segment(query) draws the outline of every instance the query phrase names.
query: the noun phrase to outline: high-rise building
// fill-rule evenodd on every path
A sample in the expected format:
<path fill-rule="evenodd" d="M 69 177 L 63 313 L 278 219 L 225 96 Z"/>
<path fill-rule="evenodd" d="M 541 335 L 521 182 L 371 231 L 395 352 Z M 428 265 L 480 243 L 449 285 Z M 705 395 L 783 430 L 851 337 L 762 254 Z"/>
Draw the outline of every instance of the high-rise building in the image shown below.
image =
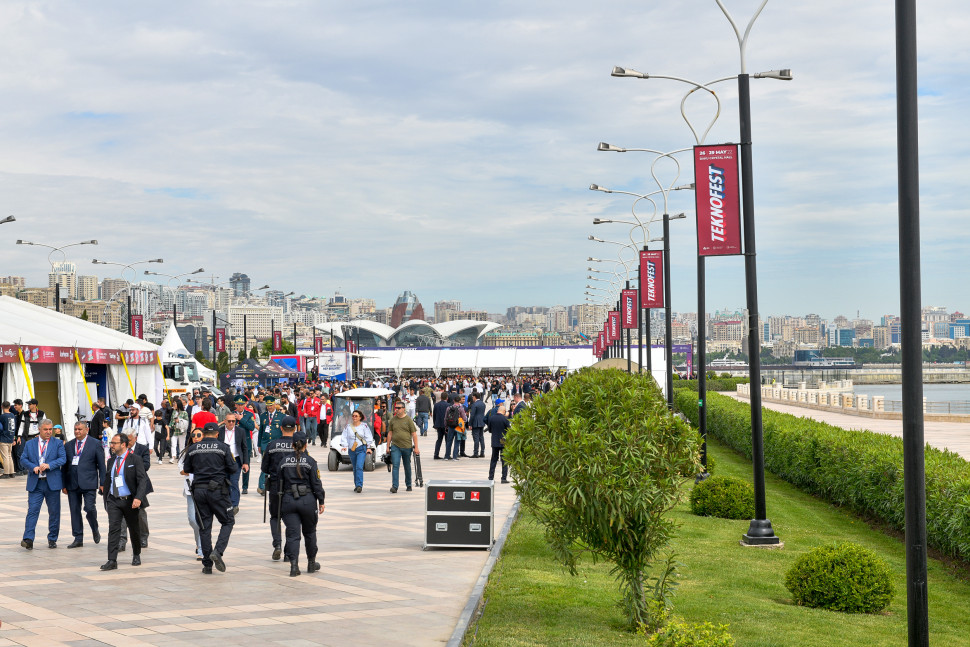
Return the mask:
<path fill-rule="evenodd" d="M 250 292 L 251 286 L 250 278 L 246 274 L 235 272 L 230 278 L 230 288 L 236 297 L 246 296 Z"/>
<path fill-rule="evenodd" d="M 7 285 L 11 285 L 22 288 L 26 286 L 26 281 L 25 277 L 21 276 L 8 276 L 4 277 L 0 277 L 0 284 Z"/>
<path fill-rule="evenodd" d="M 102 280 L 100 288 L 100 298 L 107 301 L 118 295 L 118 298 L 123 298 L 128 287 L 128 281 L 118 278 L 106 278 Z"/>
<path fill-rule="evenodd" d="M 461 311 L 461 300 L 444 300 L 435 302 L 434 307 L 434 315 L 435 323 L 439 323 L 449 321 L 446 313 L 450 311 Z"/>
<path fill-rule="evenodd" d="M 397 299 L 392 309 L 391 321 L 390 325 L 395 328 L 405 322 L 413 319 L 418 320 L 424 320 L 424 314 L 423 307 L 420 303 L 416 295 L 409 291 L 405 290 Z"/>
<path fill-rule="evenodd" d="M 98 280 L 96 276 L 88 275 L 77 276 L 77 282 L 75 298 L 80 301 L 92 301 L 98 299 Z"/>

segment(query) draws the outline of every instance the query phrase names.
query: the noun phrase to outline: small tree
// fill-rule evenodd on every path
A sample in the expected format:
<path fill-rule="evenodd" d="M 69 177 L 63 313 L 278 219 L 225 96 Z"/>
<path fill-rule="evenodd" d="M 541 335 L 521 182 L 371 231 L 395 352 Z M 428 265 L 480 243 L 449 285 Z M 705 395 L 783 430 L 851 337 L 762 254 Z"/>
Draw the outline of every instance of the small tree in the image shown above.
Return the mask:
<path fill-rule="evenodd" d="M 196 351 L 194 358 L 201 363 L 204 367 L 212 369 L 212 364 L 205 356 L 201 351 Z"/>
<path fill-rule="evenodd" d="M 228 373 L 230 369 L 229 357 L 227 352 L 224 351 L 217 354 L 215 369 L 218 374 Z"/>
<path fill-rule="evenodd" d="M 259 358 L 259 354 L 257 346 L 253 346 L 250 352 L 249 357 L 252 359 L 257 359 Z"/>
<path fill-rule="evenodd" d="M 261 356 L 268 359 L 271 355 L 276 354 L 272 349 L 272 340 L 268 339 L 261 344 Z M 295 348 L 292 342 L 282 339 L 281 350 L 278 354 L 295 354 Z"/>
<path fill-rule="evenodd" d="M 533 407 L 516 416 L 506 438 L 504 454 L 513 472 L 522 503 L 545 527 L 545 536 L 556 555 L 570 573 L 575 574 L 578 556 L 587 551 L 594 559 L 611 560 L 631 626 L 656 625 L 652 620 L 666 612 L 665 601 L 649 601 L 645 572 L 658 552 L 667 545 L 676 525 L 665 514 L 678 502 L 684 481 L 699 472 L 699 438 L 696 432 L 668 411 L 664 397 L 651 377 L 612 370 L 585 369 L 566 380 L 562 387 L 534 401 Z"/>
<path fill-rule="evenodd" d="M 80 317 L 81 320 L 88 321 L 89 317 L 86 309 L 84 309 L 81 314 Z"/>
<path fill-rule="evenodd" d="M 237 357 L 238 358 L 238 362 L 243 362 L 247 359 L 247 355 L 245 349 L 240 349 L 240 350 Z"/>

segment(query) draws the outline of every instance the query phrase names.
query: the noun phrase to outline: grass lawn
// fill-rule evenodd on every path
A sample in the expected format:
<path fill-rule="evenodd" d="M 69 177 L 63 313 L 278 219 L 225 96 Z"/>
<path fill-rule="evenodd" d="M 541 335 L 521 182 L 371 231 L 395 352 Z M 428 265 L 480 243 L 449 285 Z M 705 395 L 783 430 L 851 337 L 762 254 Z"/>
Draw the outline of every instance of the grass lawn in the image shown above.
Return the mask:
<path fill-rule="evenodd" d="M 739 647 L 905 645 L 907 640 L 905 561 L 902 541 L 870 528 L 866 523 L 767 474 L 767 508 L 774 530 L 786 545 L 780 551 L 741 547 L 739 541 L 749 522 L 695 517 L 684 502 L 671 513 L 683 526 L 672 547 L 683 565 L 673 613 L 693 622 L 709 621 L 728 625 Z M 554 560 L 545 543 L 542 530 L 525 512 L 513 529 L 484 593 L 486 602 L 482 618 L 470 628 L 464 644 L 479 646 L 518 645 L 644 645 L 645 639 L 625 631 L 618 603 L 619 593 L 606 564 L 582 563 L 579 577 L 568 576 Z M 850 615 L 795 606 L 783 584 L 785 571 L 797 557 L 815 546 L 848 540 L 873 549 L 889 563 L 895 575 L 896 596 L 887 611 L 878 615 Z M 930 643 L 950 647 L 970 647 L 970 588 L 965 571 L 957 574 L 939 561 L 929 560 Z M 717 473 L 751 479 L 751 467 L 742 457 L 715 442 L 708 448 L 717 461 Z"/>

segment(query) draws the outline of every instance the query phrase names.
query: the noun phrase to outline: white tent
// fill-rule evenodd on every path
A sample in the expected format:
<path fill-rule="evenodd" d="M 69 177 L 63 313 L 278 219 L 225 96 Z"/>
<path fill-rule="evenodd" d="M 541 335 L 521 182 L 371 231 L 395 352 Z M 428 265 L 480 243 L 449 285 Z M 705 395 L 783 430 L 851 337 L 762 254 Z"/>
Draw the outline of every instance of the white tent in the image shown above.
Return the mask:
<path fill-rule="evenodd" d="M 216 380 L 216 371 L 207 368 L 195 359 L 194 355 L 187 350 L 178 334 L 177 330 L 174 324 L 169 327 L 169 329 L 159 349 L 163 363 L 165 360 L 192 360 L 196 365 L 197 371 L 200 377 L 206 381 L 214 384 Z"/>
<path fill-rule="evenodd" d="M 589 347 L 570 348 L 471 348 L 453 349 L 449 348 L 433 349 L 368 349 L 364 358 L 364 370 L 382 372 L 393 372 L 399 376 L 408 370 L 430 370 L 438 377 L 443 371 L 461 371 L 478 375 L 484 370 L 517 374 L 521 371 L 550 371 L 563 370 L 574 371 L 596 362 Z"/>
<path fill-rule="evenodd" d="M 98 325 L 6 296 L 0 296 L 0 355 L 3 361 L 3 398 L 11 401 L 16 398 L 28 400 L 35 385 L 56 384 L 56 389 L 39 396 L 41 410 L 46 405 L 49 411 L 55 398 L 68 435 L 76 413 L 89 411 L 83 380 L 78 364 L 106 364 L 109 405 L 143 393 L 157 403 L 161 396 L 161 381 L 157 364 L 146 360 L 159 348 L 151 343 Z M 120 361 L 119 353 L 123 353 L 133 361 L 127 363 L 127 373 Z M 75 349 L 96 349 L 91 351 L 75 357 Z M 20 360 L 20 351 L 25 353 L 24 364 Z M 115 360 L 106 359 L 112 353 Z"/>

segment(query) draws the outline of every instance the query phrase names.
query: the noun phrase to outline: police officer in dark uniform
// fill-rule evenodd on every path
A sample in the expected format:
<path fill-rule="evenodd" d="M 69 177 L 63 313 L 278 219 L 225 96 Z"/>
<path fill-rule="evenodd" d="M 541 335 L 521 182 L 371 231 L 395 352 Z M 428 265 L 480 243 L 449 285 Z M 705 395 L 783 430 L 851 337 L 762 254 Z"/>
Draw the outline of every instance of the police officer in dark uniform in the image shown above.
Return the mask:
<path fill-rule="evenodd" d="M 280 508 L 280 494 L 279 469 L 284 457 L 292 453 L 292 438 L 297 426 L 297 420 L 291 416 L 282 417 L 281 429 L 282 437 L 268 442 L 263 451 L 261 462 L 261 479 L 266 482 L 270 522 L 274 550 L 272 556 L 272 560 L 279 560 L 282 555 L 282 546 Z"/>
<path fill-rule="evenodd" d="M 281 426 L 285 414 L 278 409 L 276 405 L 276 400 L 274 396 L 269 395 L 264 398 L 267 410 L 260 414 L 259 430 L 259 435 L 258 439 L 260 451 L 265 452 L 270 441 L 278 439 L 282 436 Z M 258 494 L 264 495 L 265 491 L 265 474 L 261 474 L 257 490 Z"/>
<path fill-rule="evenodd" d="M 234 519 L 229 493 L 229 478 L 238 468 L 228 445 L 218 440 L 219 426 L 216 422 L 205 423 L 203 430 L 203 439 L 189 446 L 185 457 L 182 474 L 193 474 L 192 492 L 199 523 L 203 557 L 203 574 L 211 574 L 213 564 L 221 573 L 226 570 L 223 558 L 234 523 Z M 214 550 L 211 537 L 213 516 L 219 520 L 221 527 Z"/>
<path fill-rule="evenodd" d="M 286 528 L 285 558 L 290 562 L 290 576 L 295 577 L 301 574 L 298 564 L 300 548 L 300 535 L 304 537 L 307 560 L 307 571 L 311 573 L 320 570 L 320 564 L 315 561 L 317 550 L 316 530 L 318 515 L 324 513 L 324 500 L 325 496 L 316 462 L 307 452 L 307 434 L 301 430 L 292 435 L 292 451 L 284 456 L 279 468 L 279 478 L 283 494 L 281 505 L 281 515 Z"/>

